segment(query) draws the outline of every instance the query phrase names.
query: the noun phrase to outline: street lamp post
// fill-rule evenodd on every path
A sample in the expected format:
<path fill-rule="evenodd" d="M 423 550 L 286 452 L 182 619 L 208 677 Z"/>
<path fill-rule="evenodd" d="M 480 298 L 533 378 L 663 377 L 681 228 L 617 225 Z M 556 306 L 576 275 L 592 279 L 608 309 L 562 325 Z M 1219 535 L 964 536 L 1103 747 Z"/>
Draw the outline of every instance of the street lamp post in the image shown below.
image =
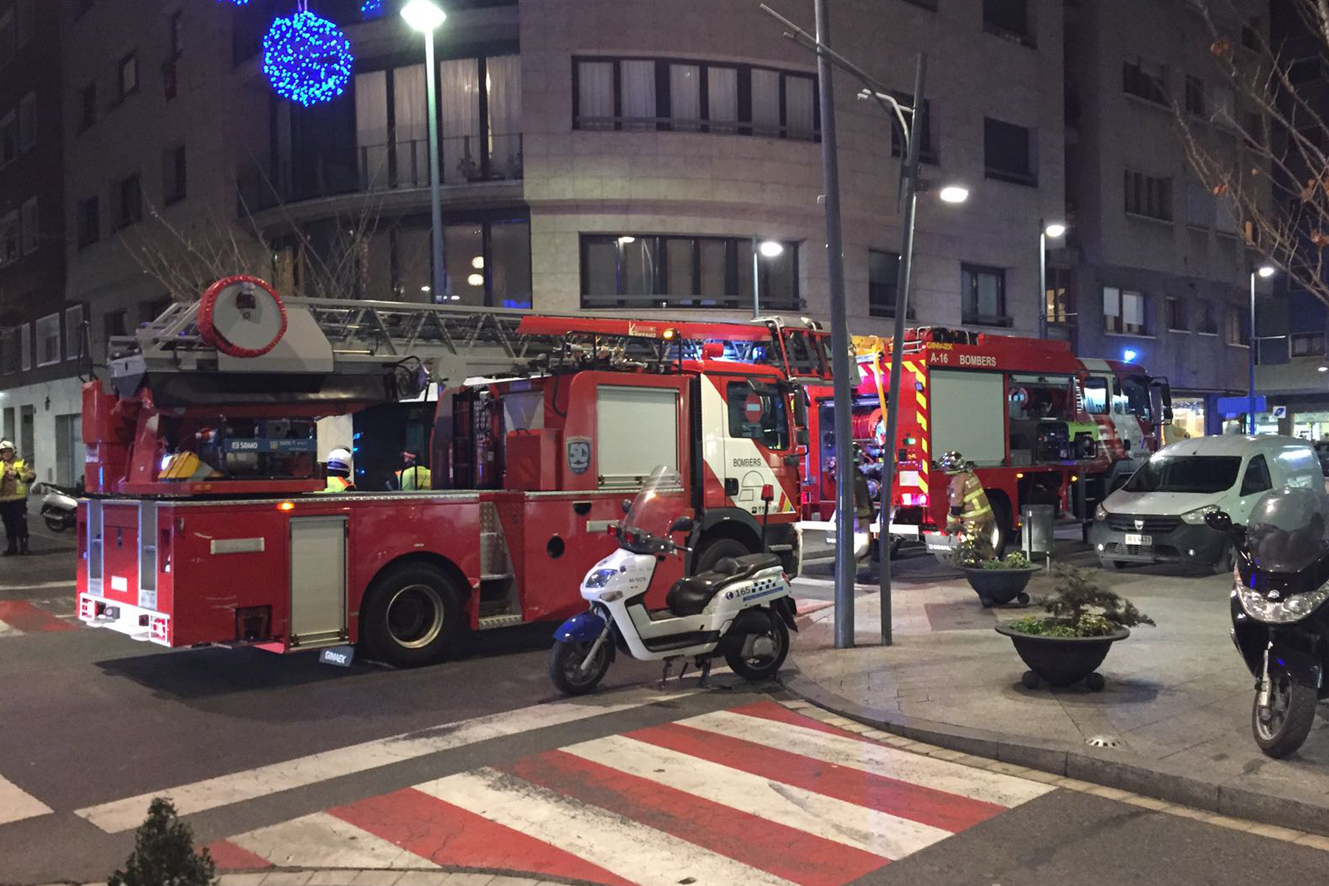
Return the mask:
<path fill-rule="evenodd" d="M 1047 262 L 1047 240 L 1052 239 L 1059 239 L 1066 233 L 1066 225 L 1057 222 L 1047 223 L 1040 222 L 1039 245 L 1039 299 L 1040 303 L 1039 326 L 1039 339 L 1047 338 L 1048 327 L 1047 280 L 1046 266 Z"/>
<path fill-rule="evenodd" d="M 1267 279 L 1275 274 L 1275 268 L 1266 264 L 1252 270 L 1250 274 L 1249 329 L 1248 352 L 1248 430 L 1251 435 L 1256 435 L 1256 349 L 1257 345 L 1256 328 L 1256 277 Z"/>
<path fill-rule="evenodd" d="M 753 319 L 760 318 L 760 258 L 774 259 L 780 256 L 784 250 L 783 244 L 774 240 L 760 240 L 758 236 L 754 234 L 752 238 L 752 255 Z"/>
<path fill-rule="evenodd" d="M 435 59 L 435 32 L 446 19 L 446 13 L 432 0 L 410 0 L 401 11 L 401 15 L 411 28 L 424 34 L 426 39 L 426 72 L 431 213 L 432 300 L 445 300 L 449 292 L 445 263 L 441 203 L 440 147 L 438 120 L 437 75 Z"/>

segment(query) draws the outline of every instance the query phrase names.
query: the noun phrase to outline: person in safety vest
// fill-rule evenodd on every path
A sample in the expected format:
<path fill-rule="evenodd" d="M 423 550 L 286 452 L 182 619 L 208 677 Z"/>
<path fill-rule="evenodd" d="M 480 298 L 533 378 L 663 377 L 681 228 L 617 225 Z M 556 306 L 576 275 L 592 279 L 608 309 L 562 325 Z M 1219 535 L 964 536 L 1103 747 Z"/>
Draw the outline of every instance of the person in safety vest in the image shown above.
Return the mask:
<path fill-rule="evenodd" d="M 957 451 L 950 451 L 941 458 L 941 467 L 950 477 L 948 491 L 949 513 L 947 521 L 947 534 L 956 534 L 973 542 L 975 553 L 981 560 L 992 559 L 996 553 L 992 542 L 995 526 L 994 514 L 981 482 L 968 468 L 962 454 Z"/>
<path fill-rule="evenodd" d="M 432 488 L 432 476 L 429 468 L 418 463 L 417 456 L 410 452 L 402 452 L 404 467 L 394 473 L 395 483 L 395 488 L 404 491 L 427 490 Z"/>
<path fill-rule="evenodd" d="M 14 444 L 8 440 L 0 440 L 0 514 L 6 535 L 7 547 L 2 556 L 11 556 L 15 554 L 29 555 L 29 537 L 27 521 L 27 501 L 30 485 L 35 479 L 35 472 L 26 460 L 17 457 Z"/>
<path fill-rule="evenodd" d="M 351 478 L 352 468 L 351 452 L 343 448 L 332 449 L 328 456 L 326 485 L 322 493 L 341 493 L 355 490 L 355 485 Z"/>

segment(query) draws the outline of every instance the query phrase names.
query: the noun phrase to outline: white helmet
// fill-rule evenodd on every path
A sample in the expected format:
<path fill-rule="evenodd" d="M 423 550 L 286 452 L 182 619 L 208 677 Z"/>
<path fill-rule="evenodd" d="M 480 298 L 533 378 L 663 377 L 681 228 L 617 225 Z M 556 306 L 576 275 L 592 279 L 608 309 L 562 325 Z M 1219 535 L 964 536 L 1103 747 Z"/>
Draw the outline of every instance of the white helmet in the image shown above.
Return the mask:
<path fill-rule="evenodd" d="M 344 448 L 336 448 L 329 453 L 327 461 L 327 468 L 330 470 L 338 470 L 350 472 L 352 457 L 350 452 Z"/>
<path fill-rule="evenodd" d="M 0 440 L 0 451 L 7 449 L 13 451 L 17 451 L 12 441 L 6 439 L 4 440 Z"/>

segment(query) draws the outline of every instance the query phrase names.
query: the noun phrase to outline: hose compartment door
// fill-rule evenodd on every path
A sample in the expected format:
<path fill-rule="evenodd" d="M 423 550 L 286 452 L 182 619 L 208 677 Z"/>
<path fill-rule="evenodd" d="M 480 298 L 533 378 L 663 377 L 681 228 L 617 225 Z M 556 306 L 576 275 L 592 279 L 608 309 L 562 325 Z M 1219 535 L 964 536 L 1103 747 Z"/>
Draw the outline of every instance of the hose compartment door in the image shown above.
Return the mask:
<path fill-rule="evenodd" d="M 346 562 L 347 517 L 343 516 L 310 516 L 290 519 L 290 646 L 303 648 L 340 643 L 347 637 Z"/>

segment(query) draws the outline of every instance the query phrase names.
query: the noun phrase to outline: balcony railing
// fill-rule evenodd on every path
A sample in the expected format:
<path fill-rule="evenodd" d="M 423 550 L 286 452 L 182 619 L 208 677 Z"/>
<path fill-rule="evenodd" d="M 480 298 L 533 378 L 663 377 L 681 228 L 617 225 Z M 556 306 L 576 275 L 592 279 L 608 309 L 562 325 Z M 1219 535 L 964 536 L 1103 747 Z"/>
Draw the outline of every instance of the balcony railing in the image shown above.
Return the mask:
<path fill-rule="evenodd" d="M 237 176 L 240 213 L 262 211 L 280 205 L 349 194 L 429 187 L 428 139 L 399 139 L 392 142 L 361 145 L 345 161 L 317 154 L 294 161 L 290 158 L 258 160 L 242 168 Z M 460 186 L 476 182 L 521 180 L 524 174 L 522 133 L 491 135 L 487 152 L 483 138 L 477 135 L 445 137 L 440 142 L 440 170 L 444 186 Z"/>

